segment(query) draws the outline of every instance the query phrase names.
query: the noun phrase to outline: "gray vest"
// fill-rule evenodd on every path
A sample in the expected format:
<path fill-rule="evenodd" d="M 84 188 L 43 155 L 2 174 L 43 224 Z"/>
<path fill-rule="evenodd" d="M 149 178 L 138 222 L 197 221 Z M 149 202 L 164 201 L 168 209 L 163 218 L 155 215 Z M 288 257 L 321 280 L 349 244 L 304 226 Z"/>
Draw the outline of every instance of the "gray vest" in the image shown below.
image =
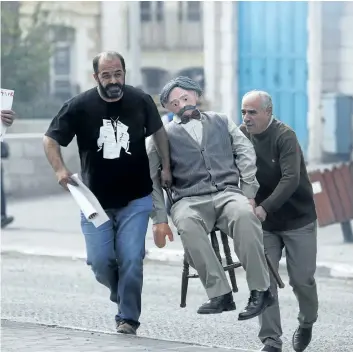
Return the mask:
<path fill-rule="evenodd" d="M 171 168 L 173 176 L 173 184 L 172 188 L 173 200 L 177 201 L 184 197 L 204 195 L 222 191 L 229 187 L 236 190 L 241 193 L 239 187 L 239 172 L 235 164 L 235 160 L 232 149 L 231 139 L 228 130 L 228 121 L 225 116 L 221 116 L 213 112 L 203 112 L 201 121 L 203 126 L 203 134 L 201 146 L 197 143 L 181 125 L 173 121 L 166 126 L 170 147 Z"/>

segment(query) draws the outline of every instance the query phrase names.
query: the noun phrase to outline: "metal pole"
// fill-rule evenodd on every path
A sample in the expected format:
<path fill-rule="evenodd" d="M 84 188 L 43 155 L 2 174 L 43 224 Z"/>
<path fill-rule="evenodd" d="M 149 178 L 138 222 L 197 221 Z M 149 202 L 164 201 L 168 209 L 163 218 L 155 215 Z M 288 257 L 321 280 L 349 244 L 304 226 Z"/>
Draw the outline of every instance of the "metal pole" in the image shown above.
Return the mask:
<path fill-rule="evenodd" d="M 342 231 L 345 243 L 353 243 L 353 233 L 351 223 L 350 221 L 345 221 L 340 224 L 341 226 Z"/>
<path fill-rule="evenodd" d="M 350 163 L 349 168 L 350 168 L 352 179 L 353 177 L 353 114 L 352 112 L 351 119 L 351 148 Z M 353 183 L 353 180 L 352 181 Z"/>

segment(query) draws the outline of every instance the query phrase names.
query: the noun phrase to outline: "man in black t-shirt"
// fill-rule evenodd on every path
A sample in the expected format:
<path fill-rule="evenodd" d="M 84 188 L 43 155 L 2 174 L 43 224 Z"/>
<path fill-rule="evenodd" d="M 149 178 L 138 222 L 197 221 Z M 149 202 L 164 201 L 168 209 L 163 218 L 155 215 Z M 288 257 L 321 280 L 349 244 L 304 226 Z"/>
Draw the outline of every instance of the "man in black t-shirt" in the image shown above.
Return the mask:
<path fill-rule="evenodd" d="M 97 228 L 81 213 L 81 228 L 85 237 L 87 253 L 87 262 L 92 268 L 98 282 L 110 288 L 110 299 L 118 304 L 118 313 L 116 317 L 117 331 L 121 333 L 135 334 L 138 327 L 141 310 L 141 296 L 143 280 L 143 261 L 145 253 L 145 239 L 150 213 L 152 209 L 152 183 L 149 170 L 149 163 L 145 146 L 145 138 L 152 135 L 162 159 L 163 169 L 162 176 L 165 186 L 171 183 L 168 139 L 156 106 L 151 97 L 140 90 L 125 84 L 125 62 L 122 56 L 115 52 L 105 52 L 96 56 L 93 61 L 94 77 L 98 86 L 67 101 L 52 121 L 44 137 L 44 148 L 48 159 L 56 174 L 59 183 L 67 190 L 67 183 L 75 185 L 70 172 L 66 167 L 61 156 L 60 146 L 66 147 L 76 135 L 81 164 L 81 176 L 83 181 L 95 195 L 109 217 L 109 221 Z"/>

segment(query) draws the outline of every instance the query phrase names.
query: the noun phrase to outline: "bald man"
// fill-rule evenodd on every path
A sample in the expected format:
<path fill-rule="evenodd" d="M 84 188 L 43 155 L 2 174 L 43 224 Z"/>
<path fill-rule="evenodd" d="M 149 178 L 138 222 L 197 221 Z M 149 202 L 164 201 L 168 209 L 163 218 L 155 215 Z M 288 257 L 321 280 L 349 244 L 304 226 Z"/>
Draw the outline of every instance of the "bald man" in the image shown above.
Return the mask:
<path fill-rule="evenodd" d="M 242 102 L 242 114 L 244 124 L 240 127 L 253 144 L 256 152 L 257 160 L 257 177 L 260 187 L 255 198 L 256 206 L 255 211 L 262 224 L 264 235 L 264 245 L 274 264 L 278 267 L 283 248 L 285 248 L 288 273 L 291 285 L 299 303 L 299 326 L 294 333 L 292 341 L 294 351 L 304 351 L 311 341 L 313 324 L 316 322 L 318 313 L 318 301 L 317 290 L 314 276 L 316 269 L 317 236 L 316 213 L 312 188 L 307 172 L 302 151 L 300 147 L 295 133 L 292 129 L 276 119 L 272 113 L 272 99 L 268 93 L 260 91 L 252 91 L 244 95 Z M 282 352 L 282 344 L 281 337 L 282 333 L 278 300 L 275 304 L 265 311 L 260 317 L 260 330 L 259 337 L 264 345 L 262 351 L 273 352 Z M 274 279 L 271 275 L 271 290 L 277 297 L 277 287 Z"/>
<path fill-rule="evenodd" d="M 179 77 L 168 82 L 161 92 L 161 104 L 174 114 L 173 120 L 166 127 L 169 141 L 173 182 L 171 187 L 174 204 L 171 209 L 171 217 L 180 235 L 188 261 L 197 271 L 208 296 L 209 300 L 198 309 L 198 314 L 214 314 L 235 310 L 235 305 L 230 287 L 222 266 L 219 262 L 209 240 L 208 235 L 215 226 L 232 238 L 235 252 L 246 271 L 250 297 L 248 304 L 243 311 L 239 313 L 238 320 L 253 319 L 274 302 L 269 287 L 269 275 L 264 253 L 261 223 L 254 214 L 252 203 L 257 190 L 255 153 L 252 145 L 231 119 L 223 114 L 210 111 L 202 113 L 196 108 L 202 91 L 198 83 L 186 77 Z M 165 235 L 172 237 L 158 174 L 160 160 L 152 139 L 148 145 L 151 175 L 153 180 L 153 194 L 154 209 L 152 216 L 155 239 L 165 243 Z"/>

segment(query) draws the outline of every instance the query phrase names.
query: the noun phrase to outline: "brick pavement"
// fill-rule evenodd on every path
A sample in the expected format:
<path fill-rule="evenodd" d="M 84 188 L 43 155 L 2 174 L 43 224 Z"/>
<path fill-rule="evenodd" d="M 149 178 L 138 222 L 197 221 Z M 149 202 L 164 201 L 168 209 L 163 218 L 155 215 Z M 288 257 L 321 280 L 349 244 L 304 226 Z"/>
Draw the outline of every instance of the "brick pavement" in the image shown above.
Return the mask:
<path fill-rule="evenodd" d="M 2 352 L 114 352 L 162 352 L 167 351 L 190 352 L 205 352 L 209 351 L 220 352 L 245 352 L 250 350 L 234 349 L 226 349 L 213 347 L 201 346 L 169 341 L 165 341 L 124 335 L 110 334 L 68 329 L 27 323 L 22 323 L 5 320 L 1 320 L 1 348 Z"/>

